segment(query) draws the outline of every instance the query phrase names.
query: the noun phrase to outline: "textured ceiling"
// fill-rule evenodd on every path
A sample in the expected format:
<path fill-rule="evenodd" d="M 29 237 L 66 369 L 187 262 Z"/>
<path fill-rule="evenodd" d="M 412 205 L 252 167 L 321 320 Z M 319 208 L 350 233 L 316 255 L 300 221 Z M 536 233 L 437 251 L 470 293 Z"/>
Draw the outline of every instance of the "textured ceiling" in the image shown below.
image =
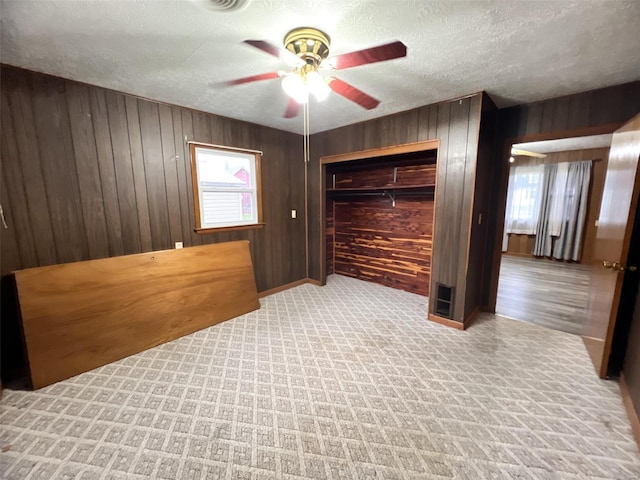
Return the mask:
<path fill-rule="evenodd" d="M 262 39 L 280 45 L 285 34 L 297 26 L 312 26 L 325 30 L 332 38 L 331 53 L 335 55 L 400 39 L 408 47 L 408 57 L 342 71 L 335 75 L 381 100 L 380 107 L 369 112 L 333 93 L 324 103 L 311 102 L 311 131 L 316 132 L 486 90 L 500 107 L 544 99 L 640 79 L 640 37 L 637 26 L 640 16 L 640 1 L 531 1 L 311 0 L 252 0 L 240 11 L 221 13 L 206 7 L 207 0 L 54 1 L 2 0 L 0 61 L 6 63 L 146 97 L 294 132 L 302 132 L 302 116 L 292 119 L 281 118 L 287 101 L 278 79 L 226 88 L 216 87 L 216 82 L 287 68 L 277 59 L 241 43 L 246 39 Z"/>
<path fill-rule="evenodd" d="M 513 148 L 525 150 L 540 153 L 549 153 L 588 149 L 602 148 L 611 146 L 612 134 L 597 135 L 580 137 L 566 138 L 562 139 L 514 144 Z"/>

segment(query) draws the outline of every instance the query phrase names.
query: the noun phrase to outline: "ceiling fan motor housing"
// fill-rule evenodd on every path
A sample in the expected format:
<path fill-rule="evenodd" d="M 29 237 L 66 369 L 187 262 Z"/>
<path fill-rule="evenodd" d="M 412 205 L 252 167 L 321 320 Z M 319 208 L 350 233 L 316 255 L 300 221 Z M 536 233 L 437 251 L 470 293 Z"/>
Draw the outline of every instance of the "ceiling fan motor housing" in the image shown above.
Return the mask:
<path fill-rule="evenodd" d="M 307 64 L 311 64 L 316 67 L 329 56 L 330 37 L 325 33 L 317 29 L 309 27 L 303 27 L 294 29 L 287 33 L 284 39 L 284 44 L 285 48 L 304 60 Z"/>

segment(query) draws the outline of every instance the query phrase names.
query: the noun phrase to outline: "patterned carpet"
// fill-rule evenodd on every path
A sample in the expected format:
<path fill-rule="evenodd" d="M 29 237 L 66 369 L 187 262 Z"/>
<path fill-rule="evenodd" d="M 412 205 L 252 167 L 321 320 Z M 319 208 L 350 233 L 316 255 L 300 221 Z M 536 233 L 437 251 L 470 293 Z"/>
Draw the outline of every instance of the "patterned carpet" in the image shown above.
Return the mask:
<path fill-rule="evenodd" d="M 464 333 L 426 321 L 426 298 L 333 274 L 324 288 L 305 285 L 263 299 L 260 310 L 35 392 L 6 390 L 0 404 L 0 477 L 8 479 L 316 479 L 582 479 L 587 478 L 640 479 L 640 459 L 616 383 L 597 380 L 579 337 L 493 316 L 483 317 Z"/>

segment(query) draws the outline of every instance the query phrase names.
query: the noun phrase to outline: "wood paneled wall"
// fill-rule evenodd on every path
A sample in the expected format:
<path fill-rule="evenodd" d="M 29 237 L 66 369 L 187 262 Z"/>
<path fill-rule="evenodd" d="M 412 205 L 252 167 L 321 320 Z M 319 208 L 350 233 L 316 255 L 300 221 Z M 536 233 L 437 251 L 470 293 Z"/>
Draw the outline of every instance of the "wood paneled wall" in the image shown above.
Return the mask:
<path fill-rule="evenodd" d="M 193 110 L 154 102 L 103 89 L 7 66 L 1 66 L 1 146 L 2 150 L 1 203 L 9 229 L 0 228 L 2 276 L 19 269 L 173 248 L 174 242 L 182 241 L 185 246 L 249 239 L 258 290 L 265 291 L 306 277 L 304 204 L 305 186 L 301 136 Z M 205 235 L 194 234 L 195 227 L 189 157 L 185 139 L 263 151 L 262 172 L 264 228 Z M 15 329 L 8 320 L 15 312 L 8 301 L 11 282 L 3 278 L 2 327 L 10 336 L 3 336 L 3 344 L 15 343 Z M 2 348 L 4 370 L 16 356 L 11 347 Z M 298 210 L 298 219 L 291 219 L 290 209 Z"/>
<path fill-rule="evenodd" d="M 528 104 L 520 105 L 500 110 L 500 132 L 503 138 L 516 138 L 554 133 L 570 132 L 574 130 L 604 125 L 623 123 L 630 119 L 640 111 L 640 81 L 616 86 L 565 96 Z"/>
<path fill-rule="evenodd" d="M 331 202 L 334 211 L 326 215 L 333 220 L 334 236 L 333 252 L 329 252 L 334 272 L 374 282 L 427 296 L 431 266 L 434 201 L 421 196 L 403 196 L 397 197 L 394 208 L 389 198 L 354 198 L 347 201 L 342 199 Z"/>
<path fill-rule="evenodd" d="M 594 261 L 593 254 L 593 247 L 597 229 L 594 222 L 598 219 L 608 160 L 609 147 L 604 148 L 590 149 L 548 153 L 546 158 L 518 157 L 512 166 L 523 165 L 533 165 L 590 160 L 594 160 L 589 191 L 589 200 L 585 222 L 585 229 L 581 259 L 581 263 L 589 264 Z M 531 256 L 535 241 L 535 235 L 524 235 L 510 234 L 506 253 L 520 255 Z"/>
<path fill-rule="evenodd" d="M 497 189 L 497 197 L 492 203 L 493 222 L 497 226 L 491 230 L 488 245 L 493 245 L 491 252 L 486 252 L 493 257 L 493 266 L 487 272 L 488 277 L 482 282 L 489 286 L 483 303 L 487 310 L 495 311 L 505 207 L 508 176 L 508 144 L 513 140 L 540 140 L 609 132 L 630 119 L 640 111 L 640 81 L 630 83 L 503 109 L 498 112 L 498 138 L 496 146 L 496 166 L 495 175 L 501 179 Z"/>
<path fill-rule="evenodd" d="M 483 305 L 488 287 L 484 279 L 493 266 L 491 256 L 486 254 L 491 232 L 495 227 L 493 220 L 492 210 L 499 179 L 495 173 L 497 169 L 495 151 L 497 136 L 497 108 L 489 96 L 483 93 L 479 135 L 476 171 L 473 195 L 470 200 L 473 204 L 473 211 L 469 220 L 471 231 L 469 241 L 469 259 L 467 263 L 465 302 L 464 309 L 464 319 L 470 321 Z"/>
<path fill-rule="evenodd" d="M 308 183 L 309 197 L 309 276 L 321 281 L 321 264 L 324 260 L 320 255 L 321 230 L 324 220 L 320 211 L 319 177 L 320 173 L 319 159 L 323 156 L 434 139 L 439 139 L 438 172 L 431 280 L 432 288 L 438 282 L 457 287 L 453 319 L 462 323 L 465 311 L 465 289 L 469 256 L 468 250 L 471 227 L 472 202 L 475 178 L 481 107 L 483 94 L 477 94 L 470 97 L 420 108 L 398 114 L 315 134 L 311 139 L 311 160 Z"/>

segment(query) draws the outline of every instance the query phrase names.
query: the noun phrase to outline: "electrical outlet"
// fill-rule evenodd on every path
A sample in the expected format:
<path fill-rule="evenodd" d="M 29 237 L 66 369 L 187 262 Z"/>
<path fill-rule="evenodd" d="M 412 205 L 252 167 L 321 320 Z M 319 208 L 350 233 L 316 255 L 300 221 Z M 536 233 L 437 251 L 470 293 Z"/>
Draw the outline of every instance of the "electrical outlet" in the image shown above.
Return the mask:
<path fill-rule="evenodd" d="M 183 242 L 175 242 L 175 249 L 182 249 L 183 247 Z"/>
<path fill-rule="evenodd" d="M 291 209 L 291 218 L 293 219 L 297 218 L 297 212 L 294 208 L 292 211 Z"/>

